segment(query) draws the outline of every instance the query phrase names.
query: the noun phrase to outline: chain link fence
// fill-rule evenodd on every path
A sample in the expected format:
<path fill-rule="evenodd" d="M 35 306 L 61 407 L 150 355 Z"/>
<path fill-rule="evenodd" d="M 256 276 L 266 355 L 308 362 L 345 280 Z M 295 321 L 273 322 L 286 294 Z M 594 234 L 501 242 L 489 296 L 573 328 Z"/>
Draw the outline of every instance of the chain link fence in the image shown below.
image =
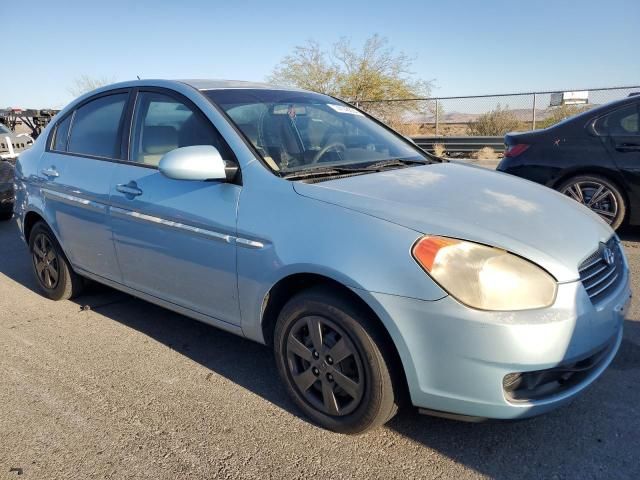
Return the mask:
<path fill-rule="evenodd" d="M 523 131 L 551 126 L 563 119 L 590 108 L 640 92 L 640 86 L 628 86 L 593 89 L 535 92 L 493 95 L 453 97 L 439 97 L 416 99 L 395 99 L 353 102 L 357 106 L 388 124 L 401 133 L 410 136 L 500 136 L 509 131 Z"/>

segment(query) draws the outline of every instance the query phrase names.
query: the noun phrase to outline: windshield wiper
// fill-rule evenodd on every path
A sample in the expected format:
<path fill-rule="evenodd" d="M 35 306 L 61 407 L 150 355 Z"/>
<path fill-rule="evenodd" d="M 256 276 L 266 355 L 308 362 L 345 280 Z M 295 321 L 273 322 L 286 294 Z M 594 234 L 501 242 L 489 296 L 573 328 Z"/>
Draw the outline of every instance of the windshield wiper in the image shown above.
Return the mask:
<path fill-rule="evenodd" d="M 350 168 L 342 167 L 312 167 L 283 174 L 283 178 L 292 179 L 303 178 L 307 178 L 345 174 L 371 173 L 378 172 L 390 167 L 404 167 L 412 165 L 427 165 L 428 161 L 416 160 L 391 159 L 372 163 L 364 167 L 354 167 Z"/>
<path fill-rule="evenodd" d="M 292 179 L 317 177 L 338 175 L 343 174 L 359 173 L 372 172 L 369 170 L 353 168 L 331 167 L 317 168 L 308 168 L 282 174 L 282 178 Z"/>
<path fill-rule="evenodd" d="M 392 159 L 376 162 L 368 165 L 360 170 L 367 171 L 379 171 L 388 167 L 418 165 L 425 165 L 429 164 L 429 162 L 421 160 L 394 159 Z"/>

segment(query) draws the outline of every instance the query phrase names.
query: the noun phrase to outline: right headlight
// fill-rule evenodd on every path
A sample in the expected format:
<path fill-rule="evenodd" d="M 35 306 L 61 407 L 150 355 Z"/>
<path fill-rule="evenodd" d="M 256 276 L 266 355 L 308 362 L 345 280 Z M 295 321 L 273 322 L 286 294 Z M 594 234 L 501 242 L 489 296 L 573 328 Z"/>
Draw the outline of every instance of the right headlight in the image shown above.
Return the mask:
<path fill-rule="evenodd" d="M 536 265 L 504 250 L 466 241 L 441 236 L 425 236 L 418 240 L 411 251 L 416 260 L 443 289 L 464 304 L 477 309 L 503 311 L 534 309 L 550 306 L 555 300 L 557 284 L 554 278 L 544 270 Z"/>

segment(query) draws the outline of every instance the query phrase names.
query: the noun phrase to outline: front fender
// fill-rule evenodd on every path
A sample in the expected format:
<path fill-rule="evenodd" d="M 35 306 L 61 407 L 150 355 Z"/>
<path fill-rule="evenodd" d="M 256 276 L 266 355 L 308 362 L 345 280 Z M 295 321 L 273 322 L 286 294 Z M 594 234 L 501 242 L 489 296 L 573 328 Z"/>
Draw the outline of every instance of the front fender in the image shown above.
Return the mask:
<path fill-rule="evenodd" d="M 298 195 L 288 181 L 274 177 L 254 184 L 247 168 L 246 182 L 240 197 L 238 223 L 238 236 L 258 241 L 262 248 L 247 248 L 239 244 L 237 252 L 238 286 L 242 330 L 247 337 L 262 341 L 261 316 L 265 296 L 280 280 L 293 274 L 308 273 L 324 276 L 352 289 L 436 301 L 447 294 L 426 275 L 411 256 L 411 248 L 421 234 L 411 229 L 335 205 Z"/>

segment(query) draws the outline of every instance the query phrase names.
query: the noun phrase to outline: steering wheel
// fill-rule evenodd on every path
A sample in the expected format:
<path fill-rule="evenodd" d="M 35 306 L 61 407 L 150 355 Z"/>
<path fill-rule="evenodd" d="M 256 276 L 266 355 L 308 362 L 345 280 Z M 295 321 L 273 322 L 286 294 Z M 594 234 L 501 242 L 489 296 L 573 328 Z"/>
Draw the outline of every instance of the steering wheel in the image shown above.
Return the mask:
<path fill-rule="evenodd" d="M 343 143 L 339 142 L 334 142 L 327 145 L 317 152 L 314 156 L 311 162 L 313 164 L 318 163 L 321 158 L 332 149 L 336 149 L 339 151 L 345 151 L 346 147 Z"/>

